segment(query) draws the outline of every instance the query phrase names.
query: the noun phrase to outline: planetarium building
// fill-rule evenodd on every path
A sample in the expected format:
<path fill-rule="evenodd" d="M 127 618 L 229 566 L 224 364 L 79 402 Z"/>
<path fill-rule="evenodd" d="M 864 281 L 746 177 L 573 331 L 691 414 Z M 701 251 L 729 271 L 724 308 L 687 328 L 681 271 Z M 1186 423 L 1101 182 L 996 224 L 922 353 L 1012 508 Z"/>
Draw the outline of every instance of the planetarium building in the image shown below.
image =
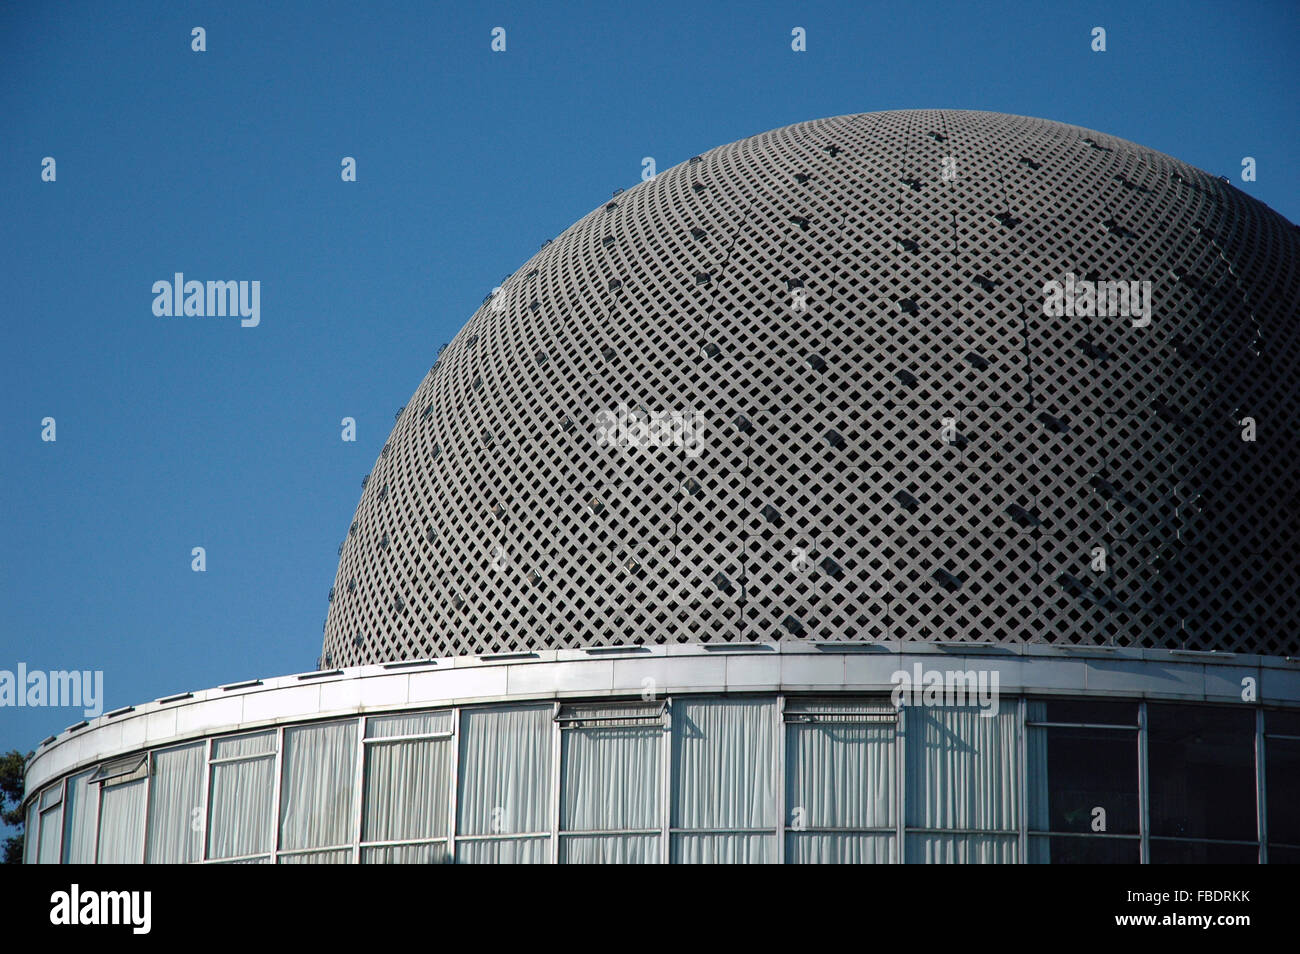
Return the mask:
<path fill-rule="evenodd" d="M 1294 862 L 1300 859 L 1300 316 L 1300 230 L 1227 182 L 1131 142 L 1056 122 L 983 112 L 901 110 L 804 122 L 718 148 L 613 197 L 554 239 L 495 289 L 427 372 L 379 453 L 343 540 L 316 670 L 175 695 L 111 712 L 44 741 L 27 765 L 27 860 L 34 862 Z"/>

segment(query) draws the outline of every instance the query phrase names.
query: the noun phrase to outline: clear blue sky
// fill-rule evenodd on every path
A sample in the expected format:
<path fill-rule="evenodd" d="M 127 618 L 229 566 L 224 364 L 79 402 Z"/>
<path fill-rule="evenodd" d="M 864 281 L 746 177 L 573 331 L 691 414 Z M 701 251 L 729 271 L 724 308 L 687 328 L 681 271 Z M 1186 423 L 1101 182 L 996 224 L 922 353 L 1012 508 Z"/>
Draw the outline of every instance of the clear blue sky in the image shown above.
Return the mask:
<path fill-rule="evenodd" d="M 834 2 L 489 3 L 32 3 L 0 9 L 0 260 L 3 264 L 0 457 L 0 669 L 103 669 L 106 709 L 255 676 L 296 673 L 314 667 L 337 557 L 362 485 L 394 420 L 436 355 L 491 288 L 555 234 L 640 176 L 642 156 L 654 156 L 660 171 L 709 148 L 786 124 L 835 114 L 913 107 L 974 108 L 1037 116 L 1095 128 L 1160 150 L 1220 175 L 1300 222 L 1300 4 L 1292 2 Z M 151 284 L 178 271 L 197 278 L 261 281 L 261 325 L 153 316 Z M 0 750 L 26 750 L 82 717 L 78 710 L 0 708 Z M 1239 181 L 1244 155 L 1257 157 L 1258 182 Z M 791 27 L 807 28 L 808 52 L 790 51 Z M 358 182 L 340 181 L 341 157 L 357 158 Z M 191 27 L 207 29 L 207 53 L 190 52 Z M 1090 51 L 1090 29 L 1107 28 L 1108 52 Z M 207 573 L 191 572 L 191 547 L 207 548 Z M 507 28 L 507 52 L 489 51 L 492 27 Z M 357 419 L 357 443 L 340 441 L 342 417 Z M 39 440 L 43 417 L 57 419 L 57 443 Z M 57 159 L 57 182 L 40 181 L 42 157 Z"/>

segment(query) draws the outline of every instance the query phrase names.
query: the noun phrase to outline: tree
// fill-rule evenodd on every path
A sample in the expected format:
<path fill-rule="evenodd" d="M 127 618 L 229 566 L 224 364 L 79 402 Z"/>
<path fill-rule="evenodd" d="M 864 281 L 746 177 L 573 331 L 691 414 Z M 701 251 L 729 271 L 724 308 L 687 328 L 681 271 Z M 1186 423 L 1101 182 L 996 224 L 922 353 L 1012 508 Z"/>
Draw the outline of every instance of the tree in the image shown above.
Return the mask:
<path fill-rule="evenodd" d="M 25 789 L 24 768 L 27 757 L 14 750 L 0 756 L 0 821 L 19 829 L 19 834 L 6 838 L 3 847 L 3 862 L 7 864 L 21 864 L 23 855 L 25 817 L 21 807 Z"/>

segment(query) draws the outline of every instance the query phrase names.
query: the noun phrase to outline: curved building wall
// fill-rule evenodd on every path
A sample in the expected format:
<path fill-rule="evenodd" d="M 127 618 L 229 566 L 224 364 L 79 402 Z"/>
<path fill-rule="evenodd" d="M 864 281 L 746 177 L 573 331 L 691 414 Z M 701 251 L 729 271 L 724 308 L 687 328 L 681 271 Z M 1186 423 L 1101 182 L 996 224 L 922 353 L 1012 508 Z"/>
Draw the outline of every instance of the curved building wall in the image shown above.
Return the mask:
<path fill-rule="evenodd" d="M 527 660 L 456 660 L 308 674 L 187 694 L 108 715 L 46 743 L 29 766 L 28 862 L 444 863 L 503 862 L 1240 862 L 1300 860 L 1300 833 L 1293 808 L 1300 793 L 1300 676 L 1294 665 L 1247 658 L 1220 660 L 1187 655 L 965 654 L 934 646 L 919 654 L 795 648 L 718 653 L 698 648 L 626 654 L 543 654 Z M 899 671 L 971 687 L 973 694 L 890 698 Z M 1260 702 L 1241 702 L 1247 684 Z"/>
<path fill-rule="evenodd" d="M 1285 410 L 1300 404 L 1300 231 L 1270 209 L 1217 178 L 1138 144 L 1062 123 L 984 112 L 913 110 L 836 117 L 793 125 L 715 149 L 618 195 L 577 222 L 506 279 L 443 351 L 402 412 L 369 476 L 345 539 L 324 630 L 322 667 L 490 652 L 635 644 L 905 640 L 1181 648 L 1281 655 L 1300 653 L 1299 453 Z M 1150 318 L 1044 314 L 1044 283 L 1086 281 L 1150 283 Z M 1241 439 L 1253 418 L 1257 440 Z"/>

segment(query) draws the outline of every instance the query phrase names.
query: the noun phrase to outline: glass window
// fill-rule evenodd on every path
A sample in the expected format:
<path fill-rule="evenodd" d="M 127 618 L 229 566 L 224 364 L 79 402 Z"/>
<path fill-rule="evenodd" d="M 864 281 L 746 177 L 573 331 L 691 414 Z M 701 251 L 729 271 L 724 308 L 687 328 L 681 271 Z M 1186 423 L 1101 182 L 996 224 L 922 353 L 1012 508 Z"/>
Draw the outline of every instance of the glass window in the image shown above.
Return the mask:
<path fill-rule="evenodd" d="M 551 706 L 504 710 L 469 710 L 462 712 L 457 803 L 458 829 L 456 861 L 494 863 L 549 861 L 549 837 L 549 829 L 553 721 Z"/>
<path fill-rule="evenodd" d="M 350 845 L 355 837 L 355 822 L 358 724 L 356 720 L 287 728 L 284 733 L 283 776 L 280 796 L 280 849 L 287 851 Z"/>
<path fill-rule="evenodd" d="M 1027 710 L 1028 805 L 1030 830 L 1091 835 L 1138 835 L 1140 808 L 1138 789 L 1138 733 L 1136 729 L 1095 728 L 1064 724 L 1069 718 L 1090 726 L 1136 724 L 1136 705 L 1127 703 L 1073 704 L 1030 701 Z M 1061 841 L 1060 848 L 1072 857 L 1085 857 L 1089 852 Z M 1051 721 L 1051 727 L 1034 724 Z M 1059 842 L 1051 842 L 1054 851 Z"/>
<path fill-rule="evenodd" d="M 1138 864 L 1140 860 L 1140 840 L 1136 838 L 1106 838 L 1086 836 L 1030 836 L 1028 844 L 1029 862 L 1039 864 Z"/>
<path fill-rule="evenodd" d="M 658 863 L 662 845 L 660 800 L 661 750 L 664 731 L 661 705 L 636 704 L 629 706 L 567 706 L 560 712 L 562 765 L 560 861 L 575 863 Z"/>
<path fill-rule="evenodd" d="M 897 712 L 887 700 L 820 700 L 788 699 L 785 707 L 786 757 L 786 862 L 791 863 L 891 863 L 897 861 Z"/>
<path fill-rule="evenodd" d="M 1273 862 L 1283 856 L 1281 850 L 1285 845 L 1300 849 L 1300 812 L 1296 811 L 1300 803 L 1300 713 L 1286 713 L 1266 711 L 1264 716 L 1265 736 L 1265 766 L 1269 851 L 1269 861 Z"/>
<path fill-rule="evenodd" d="M 33 798 L 27 810 L 24 832 L 24 864 L 36 864 L 39 841 L 39 798 Z"/>
<path fill-rule="evenodd" d="M 189 863 L 202 860 L 202 806 L 207 744 L 201 743 L 153 753 L 152 780 L 149 799 L 148 838 L 147 859 L 149 863 Z"/>
<path fill-rule="evenodd" d="M 1205 706 L 1149 704 L 1147 708 L 1149 729 L 1150 825 L 1152 836 L 1250 841 L 1257 838 L 1256 776 L 1255 771 L 1255 713 L 1252 709 Z"/>
<path fill-rule="evenodd" d="M 978 707 L 906 706 L 902 712 L 907 752 L 907 861 L 929 863 L 1018 862 L 1019 792 L 1018 710 L 1012 705 L 992 714 Z"/>
<path fill-rule="evenodd" d="M 99 793 L 99 786 L 88 782 L 93 772 L 87 771 L 68 779 L 64 813 L 64 834 L 62 850 L 62 861 L 68 864 L 92 864 L 95 860 L 95 847 Z"/>
<path fill-rule="evenodd" d="M 98 864 L 141 864 L 144 856 L 145 805 L 147 778 L 134 778 L 130 781 L 120 783 L 108 782 L 101 786 L 99 815 Z"/>
<path fill-rule="evenodd" d="M 275 808 L 274 797 L 276 732 L 265 732 L 213 740 L 213 760 L 210 766 L 210 788 L 208 816 L 208 858 L 213 859 L 239 858 L 269 853 L 274 849 L 275 831 L 274 822 Z"/>
<path fill-rule="evenodd" d="M 60 848 L 63 825 L 62 782 L 42 794 L 41 804 L 50 806 L 40 812 L 40 827 L 38 849 L 38 864 L 58 864 L 60 860 Z"/>
<path fill-rule="evenodd" d="M 451 859 L 447 842 L 454 739 L 449 734 L 453 728 L 453 714 L 449 711 L 367 719 L 366 744 L 362 842 L 416 842 L 362 848 L 362 863 L 394 864 L 405 863 L 445 863 Z"/>
<path fill-rule="evenodd" d="M 675 700 L 672 710 L 673 803 L 671 856 L 674 862 L 724 863 L 775 862 L 776 856 L 777 797 L 776 792 L 776 713 L 773 699 L 719 698 Z"/>

